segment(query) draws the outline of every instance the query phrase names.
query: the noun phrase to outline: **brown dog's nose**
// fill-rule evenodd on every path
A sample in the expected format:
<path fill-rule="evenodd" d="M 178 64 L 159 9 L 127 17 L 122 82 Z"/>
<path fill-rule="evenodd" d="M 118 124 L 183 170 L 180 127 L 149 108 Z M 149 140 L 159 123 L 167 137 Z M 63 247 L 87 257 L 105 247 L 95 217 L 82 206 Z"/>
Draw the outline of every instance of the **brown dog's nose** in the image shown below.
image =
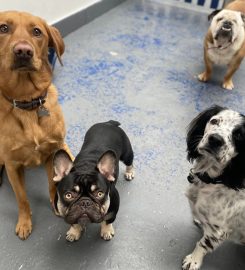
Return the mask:
<path fill-rule="evenodd" d="M 16 57 L 20 58 L 31 59 L 33 56 L 33 51 L 32 47 L 28 44 L 23 42 L 19 42 L 21 43 L 16 44 L 13 49 L 13 51 Z"/>

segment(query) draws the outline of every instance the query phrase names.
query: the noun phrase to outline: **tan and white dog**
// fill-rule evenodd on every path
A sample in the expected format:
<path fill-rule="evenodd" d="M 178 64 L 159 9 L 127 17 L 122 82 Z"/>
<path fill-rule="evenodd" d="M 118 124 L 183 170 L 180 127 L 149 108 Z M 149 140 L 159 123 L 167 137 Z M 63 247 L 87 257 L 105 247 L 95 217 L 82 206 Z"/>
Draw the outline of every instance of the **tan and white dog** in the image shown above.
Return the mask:
<path fill-rule="evenodd" d="M 239 67 L 245 55 L 245 0 L 236 0 L 227 5 L 224 10 L 217 10 L 209 15 L 209 19 L 211 20 L 211 24 L 205 38 L 204 45 L 204 51 L 205 71 L 197 76 L 199 80 L 205 82 L 209 80 L 211 76 L 213 67 L 214 64 L 224 66 L 225 64 L 228 68 L 223 81 L 223 88 L 231 91 L 234 87 L 232 80 L 232 76 Z"/>

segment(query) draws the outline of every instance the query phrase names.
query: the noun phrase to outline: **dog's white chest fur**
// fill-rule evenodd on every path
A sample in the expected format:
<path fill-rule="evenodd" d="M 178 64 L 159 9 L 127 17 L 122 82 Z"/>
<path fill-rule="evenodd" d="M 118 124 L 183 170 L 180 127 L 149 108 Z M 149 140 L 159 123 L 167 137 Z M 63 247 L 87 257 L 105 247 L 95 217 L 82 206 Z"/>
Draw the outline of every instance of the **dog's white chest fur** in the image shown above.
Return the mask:
<path fill-rule="evenodd" d="M 211 61 L 212 62 L 217 65 L 228 65 L 231 61 L 233 57 L 236 52 L 236 51 L 229 47 L 225 49 L 214 48 L 214 45 L 210 43 L 208 45 L 209 49 L 208 52 L 208 56 Z"/>
<path fill-rule="evenodd" d="M 202 227 L 209 231 L 216 230 L 229 233 L 229 239 L 233 241 L 241 244 L 245 244 L 245 190 L 241 190 L 237 191 L 220 184 L 206 184 L 201 182 L 191 184 L 186 194 L 189 200 L 190 204 L 193 214 L 194 219 L 199 220 Z"/>

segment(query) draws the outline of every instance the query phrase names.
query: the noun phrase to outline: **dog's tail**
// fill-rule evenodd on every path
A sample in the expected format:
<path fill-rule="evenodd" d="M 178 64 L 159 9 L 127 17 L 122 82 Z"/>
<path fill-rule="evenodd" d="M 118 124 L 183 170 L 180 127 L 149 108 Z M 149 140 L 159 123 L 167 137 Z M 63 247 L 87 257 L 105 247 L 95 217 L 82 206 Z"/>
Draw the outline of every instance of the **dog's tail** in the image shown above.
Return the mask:
<path fill-rule="evenodd" d="M 108 123 L 114 126 L 119 126 L 122 124 L 119 122 L 114 120 L 110 120 L 109 122 L 108 120 Z"/>

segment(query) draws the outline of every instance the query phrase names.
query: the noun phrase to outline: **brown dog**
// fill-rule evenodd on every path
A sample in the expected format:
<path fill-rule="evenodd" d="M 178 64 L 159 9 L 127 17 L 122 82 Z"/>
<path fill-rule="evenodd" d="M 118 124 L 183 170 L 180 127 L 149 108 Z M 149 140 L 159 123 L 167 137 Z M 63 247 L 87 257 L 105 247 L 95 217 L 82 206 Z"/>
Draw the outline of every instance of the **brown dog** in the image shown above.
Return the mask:
<path fill-rule="evenodd" d="M 46 22 L 40 18 L 27 13 L 11 11 L 7 12 L 0 12 L 0 116 L 0 173 L 4 165 L 5 166 L 8 177 L 16 196 L 19 212 L 18 221 L 16 227 L 16 233 L 20 239 L 26 239 L 30 234 L 32 230 L 31 212 L 25 189 L 24 180 L 24 167 L 34 166 L 44 164 L 48 173 L 50 200 L 53 206 L 54 197 L 56 190 L 53 181 L 53 168 L 52 163 L 53 153 L 61 147 L 67 149 L 67 147 L 64 143 L 65 131 L 64 121 L 60 106 L 57 102 L 57 91 L 52 82 L 52 71 L 48 61 L 48 47 L 54 47 L 59 60 L 64 51 L 64 43 L 58 30 L 52 26 L 48 26 Z"/>
<path fill-rule="evenodd" d="M 224 10 L 217 10 L 210 14 L 209 19 L 213 20 L 212 21 L 204 41 L 204 49 L 205 71 L 198 76 L 199 80 L 204 82 L 208 81 L 210 77 L 212 72 L 213 64 L 222 65 L 227 65 L 228 69 L 225 75 L 223 82 L 223 88 L 230 90 L 232 90 L 234 87 L 232 80 L 232 76 L 239 67 L 245 55 L 245 32 L 244 28 L 245 16 L 245 0 L 237 0 L 227 5 Z"/>

